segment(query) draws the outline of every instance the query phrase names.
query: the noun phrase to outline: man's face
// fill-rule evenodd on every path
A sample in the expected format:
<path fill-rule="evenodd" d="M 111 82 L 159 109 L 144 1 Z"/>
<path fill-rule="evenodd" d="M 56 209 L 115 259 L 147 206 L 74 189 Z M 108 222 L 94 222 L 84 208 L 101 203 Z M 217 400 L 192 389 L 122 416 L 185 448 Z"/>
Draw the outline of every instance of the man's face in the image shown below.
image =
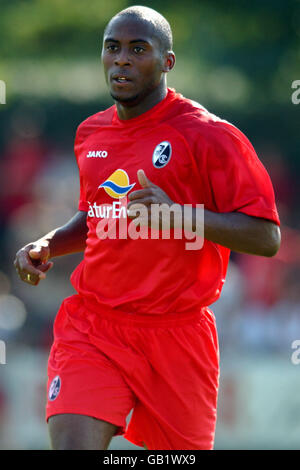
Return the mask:
<path fill-rule="evenodd" d="M 152 36 L 153 31 L 151 24 L 146 23 L 133 18 L 124 17 L 113 20 L 109 25 L 105 33 L 102 52 L 102 58 L 106 81 L 111 95 L 113 99 L 125 105 L 129 106 L 138 104 L 157 87 L 162 82 L 163 72 L 164 56 L 161 51 L 161 47 L 158 39 Z"/>

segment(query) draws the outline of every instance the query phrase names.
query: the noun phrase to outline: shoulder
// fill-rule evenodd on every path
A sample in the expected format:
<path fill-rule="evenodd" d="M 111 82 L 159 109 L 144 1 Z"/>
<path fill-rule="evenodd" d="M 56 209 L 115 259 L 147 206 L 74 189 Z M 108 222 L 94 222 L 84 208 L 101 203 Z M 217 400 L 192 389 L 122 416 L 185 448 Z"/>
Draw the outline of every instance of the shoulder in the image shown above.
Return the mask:
<path fill-rule="evenodd" d="M 115 106 L 112 106 L 107 109 L 103 111 L 98 112 L 90 116 L 80 123 L 78 127 L 77 127 L 75 139 L 75 144 L 78 145 L 87 137 L 98 129 L 103 126 L 110 125 L 112 121 L 114 113 Z"/>
<path fill-rule="evenodd" d="M 193 100 L 185 98 L 179 94 L 174 104 L 176 111 L 169 118 L 168 123 L 179 132 L 181 133 L 190 146 L 194 147 L 199 145 L 204 146 L 209 150 L 234 146 L 246 150 L 253 152 L 254 148 L 244 133 L 231 123 L 207 110 L 204 106 Z"/>

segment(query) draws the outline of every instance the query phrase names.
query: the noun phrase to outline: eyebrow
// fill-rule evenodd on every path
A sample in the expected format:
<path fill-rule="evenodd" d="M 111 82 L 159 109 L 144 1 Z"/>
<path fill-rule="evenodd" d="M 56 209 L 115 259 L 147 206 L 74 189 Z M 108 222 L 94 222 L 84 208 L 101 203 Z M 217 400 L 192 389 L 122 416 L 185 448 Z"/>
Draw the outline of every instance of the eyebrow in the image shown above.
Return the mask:
<path fill-rule="evenodd" d="M 139 43 L 144 42 L 142 43 L 150 44 L 150 42 L 145 39 L 139 38 L 137 39 L 135 39 L 129 42 L 131 44 L 135 43 Z M 112 38 L 109 37 L 104 39 L 104 42 L 111 42 L 118 43 L 121 42 L 117 40 L 113 38 Z"/>

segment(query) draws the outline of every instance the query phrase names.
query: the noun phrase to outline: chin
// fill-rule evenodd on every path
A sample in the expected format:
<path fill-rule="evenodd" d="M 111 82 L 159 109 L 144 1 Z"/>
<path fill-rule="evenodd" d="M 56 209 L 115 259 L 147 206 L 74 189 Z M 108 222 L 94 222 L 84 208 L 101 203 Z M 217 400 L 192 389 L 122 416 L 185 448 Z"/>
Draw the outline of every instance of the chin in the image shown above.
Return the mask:
<path fill-rule="evenodd" d="M 114 101 L 116 101 L 124 105 L 125 106 L 129 106 L 127 107 L 133 106 L 139 103 L 141 99 L 140 95 L 138 94 L 133 95 L 129 96 L 124 96 L 116 94 L 113 92 L 110 93 Z"/>

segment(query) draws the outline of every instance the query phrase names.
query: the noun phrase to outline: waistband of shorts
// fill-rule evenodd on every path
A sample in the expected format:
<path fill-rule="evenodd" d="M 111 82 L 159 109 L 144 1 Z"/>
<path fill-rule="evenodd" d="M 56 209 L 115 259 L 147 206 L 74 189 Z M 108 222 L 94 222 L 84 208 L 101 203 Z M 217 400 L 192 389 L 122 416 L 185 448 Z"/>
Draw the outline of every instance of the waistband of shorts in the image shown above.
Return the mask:
<path fill-rule="evenodd" d="M 130 326 L 153 327 L 166 327 L 183 326 L 201 318 L 203 313 L 206 309 L 206 307 L 201 307 L 196 310 L 184 312 L 174 312 L 163 314 L 144 314 L 132 312 L 128 312 L 111 308 L 106 306 L 100 306 L 95 302 L 89 299 L 83 298 L 84 307 L 93 312 L 97 315 L 99 319 L 103 319 L 110 320 L 116 323 Z"/>

